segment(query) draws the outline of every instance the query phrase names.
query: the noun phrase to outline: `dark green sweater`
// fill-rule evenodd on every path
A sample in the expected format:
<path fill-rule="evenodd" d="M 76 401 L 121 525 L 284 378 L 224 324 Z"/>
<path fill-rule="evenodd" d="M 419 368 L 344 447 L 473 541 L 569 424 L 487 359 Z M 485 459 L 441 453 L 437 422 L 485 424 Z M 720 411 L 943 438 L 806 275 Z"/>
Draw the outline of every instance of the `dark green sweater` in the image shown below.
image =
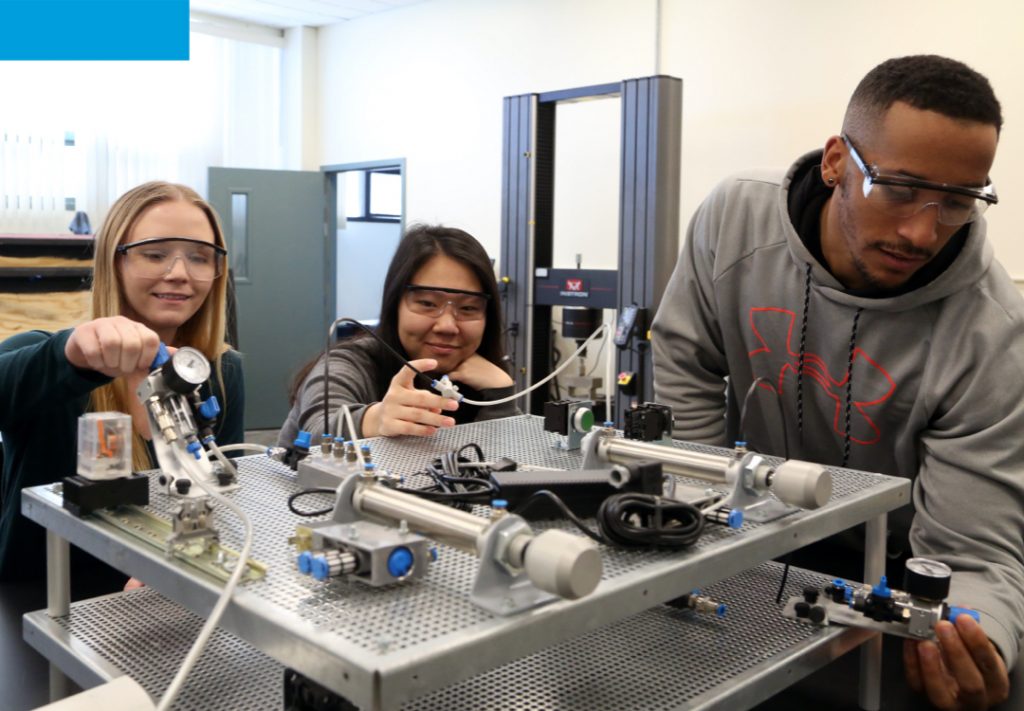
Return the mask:
<path fill-rule="evenodd" d="M 71 333 L 70 329 L 51 334 L 39 330 L 16 335 L 0 343 L 0 432 L 2 436 L 3 467 L 0 482 L 0 581 L 43 578 L 45 571 L 45 530 L 20 515 L 20 492 L 22 488 L 55 482 L 76 473 L 77 445 L 77 420 L 86 410 L 90 393 L 113 379 L 94 371 L 79 369 L 71 365 L 65 357 L 65 345 Z M 219 444 L 244 442 L 244 387 L 240 355 L 228 350 L 221 358 L 225 392 L 215 385 L 212 391 L 221 403 L 224 414 L 215 433 Z M 91 557 L 88 562 L 73 560 L 73 570 L 85 565 L 90 573 L 101 568 Z M 203 385 L 203 399 L 211 395 L 209 385 Z M 74 558 L 88 558 L 82 553 L 73 548 Z"/>

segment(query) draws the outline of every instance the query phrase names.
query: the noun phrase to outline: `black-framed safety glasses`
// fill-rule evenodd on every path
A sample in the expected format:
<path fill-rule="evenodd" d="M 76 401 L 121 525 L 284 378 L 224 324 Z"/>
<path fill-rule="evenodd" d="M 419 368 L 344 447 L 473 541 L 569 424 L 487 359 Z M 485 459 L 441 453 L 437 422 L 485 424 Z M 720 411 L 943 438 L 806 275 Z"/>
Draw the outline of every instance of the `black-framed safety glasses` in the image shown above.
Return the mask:
<path fill-rule="evenodd" d="M 907 218 L 932 205 L 937 207 L 938 223 L 949 226 L 959 226 L 975 220 L 992 204 L 998 203 L 998 198 L 991 180 L 979 188 L 934 182 L 893 173 L 884 173 L 874 164 L 867 164 L 848 136 L 843 134 L 842 139 L 852 159 L 864 177 L 862 188 L 863 195 L 873 207 L 894 217 Z"/>
<path fill-rule="evenodd" d="M 212 281 L 223 273 L 225 259 L 227 252 L 224 248 L 204 241 L 185 237 L 157 237 L 117 246 L 116 252 L 123 257 L 125 266 L 131 273 L 144 278 L 161 278 L 170 273 L 176 261 L 181 260 L 189 277 L 197 281 Z"/>
<path fill-rule="evenodd" d="M 487 306 L 490 295 L 486 293 L 449 288 L 410 284 L 405 287 L 404 302 L 409 310 L 417 314 L 437 318 L 441 316 L 449 305 L 454 318 L 458 321 L 475 321 L 485 319 Z"/>

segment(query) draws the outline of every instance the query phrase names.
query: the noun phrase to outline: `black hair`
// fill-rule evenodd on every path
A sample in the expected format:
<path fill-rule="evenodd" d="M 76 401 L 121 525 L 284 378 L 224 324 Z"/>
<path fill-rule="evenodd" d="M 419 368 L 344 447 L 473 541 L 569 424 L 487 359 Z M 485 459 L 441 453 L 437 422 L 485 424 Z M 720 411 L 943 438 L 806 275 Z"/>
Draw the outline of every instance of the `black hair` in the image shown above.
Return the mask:
<path fill-rule="evenodd" d="M 935 55 L 915 55 L 890 59 L 876 66 L 861 80 L 850 99 L 844 122 L 844 132 L 857 136 L 875 124 L 895 102 L 904 102 L 918 110 L 933 111 L 954 119 L 968 120 L 995 126 L 998 134 L 1003 122 L 1001 107 L 987 78 L 959 61 Z"/>
<path fill-rule="evenodd" d="M 476 276 L 487 299 L 485 327 L 477 353 L 506 371 L 504 360 L 505 353 L 500 296 L 491 261 L 481 244 L 471 234 L 459 229 L 438 225 L 414 224 L 406 231 L 391 260 L 384 282 L 377 335 L 406 359 L 409 355 L 402 346 L 398 331 L 398 313 L 404 294 L 414 275 L 433 257 L 443 255 L 462 263 Z M 356 345 L 368 349 L 383 367 L 379 368 L 375 388 L 379 398 L 383 396 L 402 364 L 375 340 L 363 333 L 337 343 L 334 348 Z M 318 359 L 314 358 L 299 371 L 292 383 L 290 391 L 292 404 L 297 398 L 303 383 Z"/>

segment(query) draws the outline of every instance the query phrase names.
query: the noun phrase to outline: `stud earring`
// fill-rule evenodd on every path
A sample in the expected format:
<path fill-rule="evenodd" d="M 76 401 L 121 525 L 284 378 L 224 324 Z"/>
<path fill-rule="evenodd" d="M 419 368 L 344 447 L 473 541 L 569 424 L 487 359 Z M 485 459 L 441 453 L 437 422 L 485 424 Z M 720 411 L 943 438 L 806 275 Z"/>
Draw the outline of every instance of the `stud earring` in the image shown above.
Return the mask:
<path fill-rule="evenodd" d="M 836 180 L 835 178 L 830 176 L 825 181 L 830 187 L 835 185 L 836 184 Z"/>

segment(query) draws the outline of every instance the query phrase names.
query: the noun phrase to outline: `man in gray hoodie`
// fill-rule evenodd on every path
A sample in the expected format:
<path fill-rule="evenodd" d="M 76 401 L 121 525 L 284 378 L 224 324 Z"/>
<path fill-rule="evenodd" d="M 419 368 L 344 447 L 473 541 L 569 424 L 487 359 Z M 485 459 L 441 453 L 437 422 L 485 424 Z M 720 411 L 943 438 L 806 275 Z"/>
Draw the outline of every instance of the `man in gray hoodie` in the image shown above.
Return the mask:
<path fill-rule="evenodd" d="M 729 432 L 740 434 L 739 411 L 750 405 L 741 434 L 762 452 L 913 478 L 913 509 L 903 528 L 914 554 L 944 561 L 954 570 L 950 599 L 981 611 L 982 625 L 966 617 L 937 625 L 938 641 L 905 644 L 904 659 L 908 682 L 940 709 L 986 708 L 1006 698 L 1024 627 L 1024 300 L 993 254 L 981 214 L 998 199 L 989 178 L 1002 123 L 1001 108 L 986 79 L 961 63 L 932 55 L 891 59 L 872 70 L 858 85 L 847 108 L 841 134 L 828 138 L 823 149 L 801 157 L 786 173 L 752 172 L 732 177 L 718 186 L 692 217 L 684 248 L 652 327 L 656 400 L 673 406 L 676 438 L 730 446 Z M 901 518 L 892 516 L 897 548 Z"/>

